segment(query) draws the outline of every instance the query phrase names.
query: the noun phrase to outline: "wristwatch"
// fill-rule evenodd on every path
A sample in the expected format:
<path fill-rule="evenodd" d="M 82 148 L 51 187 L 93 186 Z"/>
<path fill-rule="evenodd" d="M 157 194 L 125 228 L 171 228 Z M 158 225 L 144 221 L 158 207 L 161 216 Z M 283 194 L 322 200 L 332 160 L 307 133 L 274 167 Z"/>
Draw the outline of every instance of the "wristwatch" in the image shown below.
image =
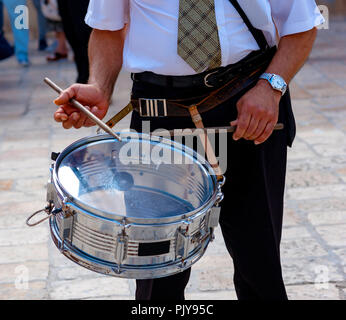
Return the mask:
<path fill-rule="evenodd" d="M 268 81 L 274 90 L 280 91 L 282 94 L 283 95 L 284 95 L 287 89 L 287 85 L 283 78 L 281 76 L 274 74 L 268 73 L 264 73 L 258 78 L 260 79 L 264 79 Z"/>

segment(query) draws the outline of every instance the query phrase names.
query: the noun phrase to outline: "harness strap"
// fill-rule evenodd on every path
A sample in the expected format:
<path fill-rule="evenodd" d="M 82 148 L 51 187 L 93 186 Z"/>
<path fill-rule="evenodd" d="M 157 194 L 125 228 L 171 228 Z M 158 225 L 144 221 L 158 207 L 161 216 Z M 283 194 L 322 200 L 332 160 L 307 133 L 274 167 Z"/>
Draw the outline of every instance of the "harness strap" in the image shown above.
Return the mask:
<path fill-rule="evenodd" d="M 218 164 L 218 160 L 217 160 L 211 144 L 207 134 L 203 131 L 204 132 L 199 134 L 199 137 L 201 141 L 206 155 L 209 163 L 214 170 L 215 173 L 217 178 L 217 181 L 222 181 L 224 178 L 221 172 L 221 170 Z M 200 114 L 196 105 L 192 105 L 188 109 L 190 113 L 192 121 L 198 129 L 203 129 L 205 128 Z"/>
<path fill-rule="evenodd" d="M 261 50 L 266 50 L 269 46 L 269 45 L 262 31 L 254 27 L 247 16 L 244 11 L 239 4 L 237 0 L 229 0 L 238 13 L 241 17 L 251 33 L 256 41 Z"/>

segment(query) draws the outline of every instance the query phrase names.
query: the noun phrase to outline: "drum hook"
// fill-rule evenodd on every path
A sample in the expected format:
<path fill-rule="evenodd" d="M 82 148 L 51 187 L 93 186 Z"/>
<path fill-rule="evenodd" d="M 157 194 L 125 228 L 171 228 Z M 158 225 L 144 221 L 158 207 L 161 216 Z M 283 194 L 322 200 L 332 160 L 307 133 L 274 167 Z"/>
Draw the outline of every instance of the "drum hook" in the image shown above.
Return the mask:
<path fill-rule="evenodd" d="M 57 213 L 62 211 L 62 209 L 58 209 L 52 210 L 53 208 L 53 203 L 51 202 L 49 202 L 47 206 L 43 209 L 39 210 L 35 212 L 27 218 L 26 223 L 29 227 L 32 227 L 37 225 L 48 219 L 53 215 L 57 214 Z M 47 214 L 48 215 L 44 218 L 34 223 L 30 223 L 30 220 L 35 216 L 42 212 L 46 212 Z"/>
<path fill-rule="evenodd" d="M 219 188 L 223 187 L 226 181 L 226 178 L 223 174 L 220 179 L 220 180 L 217 181 L 218 185 Z"/>
<path fill-rule="evenodd" d="M 217 196 L 217 199 L 214 205 L 217 207 L 218 207 L 223 200 L 224 198 L 224 194 L 221 192 L 219 192 Z"/>

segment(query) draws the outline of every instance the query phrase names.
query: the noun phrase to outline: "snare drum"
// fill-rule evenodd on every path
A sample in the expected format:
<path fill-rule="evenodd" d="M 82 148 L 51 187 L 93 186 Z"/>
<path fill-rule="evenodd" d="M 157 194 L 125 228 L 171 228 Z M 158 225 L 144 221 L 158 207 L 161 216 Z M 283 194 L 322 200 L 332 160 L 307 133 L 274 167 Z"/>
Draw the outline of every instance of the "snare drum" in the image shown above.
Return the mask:
<path fill-rule="evenodd" d="M 57 156 L 50 170 L 50 178 L 47 188 L 47 198 L 49 205 L 51 235 L 55 244 L 65 256 L 82 266 L 99 273 L 126 278 L 143 279 L 163 277 L 184 271 L 201 258 L 213 236 L 213 231 L 218 223 L 220 211 L 219 204 L 223 196 L 221 189 L 224 181 L 218 182 L 210 165 L 193 150 L 171 140 L 135 133 L 121 134 L 121 143 L 108 135 L 100 135 L 84 138 L 70 145 Z"/>

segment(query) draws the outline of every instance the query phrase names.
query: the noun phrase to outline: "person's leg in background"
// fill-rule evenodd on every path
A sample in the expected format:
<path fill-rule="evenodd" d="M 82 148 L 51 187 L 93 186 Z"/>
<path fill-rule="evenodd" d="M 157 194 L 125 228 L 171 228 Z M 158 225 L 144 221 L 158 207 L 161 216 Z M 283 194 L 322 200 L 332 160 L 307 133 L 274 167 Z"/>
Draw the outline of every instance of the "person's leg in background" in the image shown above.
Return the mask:
<path fill-rule="evenodd" d="M 9 44 L 4 35 L 3 27 L 4 25 L 4 20 L 3 13 L 4 15 L 3 8 L 3 4 L 1 0 L 0 1 L 0 60 L 2 60 L 6 59 L 10 57 L 14 54 L 14 50 L 12 46 Z"/>
<path fill-rule="evenodd" d="M 10 57 L 14 54 L 14 50 L 12 46 L 9 44 L 4 35 L 3 26 L 4 26 L 3 5 L 2 1 L 0 0 L 0 60 L 2 60 L 6 59 Z"/>
<path fill-rule="evenodd" d="M 58 0 L 59 12 L 62 19 L 65 34 L 74 54 L 74 58 L 78 74 L 76 82 L 79 83 L 87 83 L 89 76 L 88 44 L 91 32 L 91 28 L 85 24 L 84 20 L 87 10 L 89 4 L 89 0 L 76 0 L 72 1 L 68 0 Z"/>
<path fill-rule="evenodd" d="M 68 55 L 68 47 L 66 38 L 61 22 L 50 22 L 50 24 L 55 30 L 56 39 L 57 43 L 56 47 L 53 53 L 47 56 L 47 58 L 46 58 L 48 62 L 52 62 L 57 61 L 61 59 L 67 59 Z"/>
<path fill-rule="evenodd" d="M 39 30 L 39 42 L 38 49 L 39 51 L 43 51 L 47 48 L 46 33 L 46 19 L 43 15 L 41 9 L 41 5 L 40 0 L 32 0 L 34 5 L 36 9 L 37 15 L 37 19 Z"/>
<path fill-rule="evenodd" d="M 15 52 L 16 57 L 20 65 L 25 66 L 29 65 L 28 51 L 29 39 L 29 30 L 25 28 L 18 29 L 15 25 L 15 21 L 17 17 L 17 15 L 15 12 L 16 7 L 20 5 L 26 5 L 26 0 L 2 0 L 6 8 L 9 15 L 10 20 L 13 34 L 14 38 Z"/>

